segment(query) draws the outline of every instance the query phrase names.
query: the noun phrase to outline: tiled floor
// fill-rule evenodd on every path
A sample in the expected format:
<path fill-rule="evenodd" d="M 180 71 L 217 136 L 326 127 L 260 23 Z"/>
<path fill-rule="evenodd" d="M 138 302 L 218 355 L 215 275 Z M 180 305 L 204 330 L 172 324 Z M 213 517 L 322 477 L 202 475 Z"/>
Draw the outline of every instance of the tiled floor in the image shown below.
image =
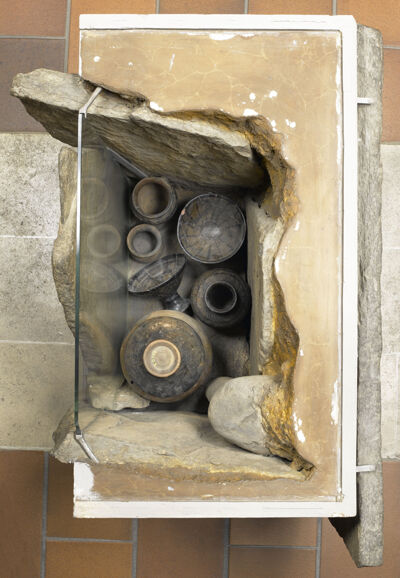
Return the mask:
<path fill-rule="evenodd" d="M 304 519 L 237 519 L 229 520 L 207 519 L 156 519 L 135 521 L 114 519 L 73 519 L 72 514 L 72 500 L 73 486 L 72 466 L 59 463 L 38 452 L 2 451 L 0 455 L 0 578 L 339 578 L 400 578 L 400 550 L 398 546 L 398 520 L 400 516 L 400 462 L 385 462 L 384 468 L 385 510 L 385 542 L 384 565 L 379 568 L 356 569 L 345 547 L 328 520 Z"/>
<path fill-rule="evenodd" d="M 54 462 L 39 452 L 0 452 L 0 578 L 148 578 L 318 578 L 355 578 L 364 576 L 372 578 L 400 578 L 400 550 L 397 545 L 400 514 L 400 463 L 386 463 L 384 469 L 385 493 L 385 551 L 383 568 L 355 569 L 346 549 L 329 522 L 306 519 L 252 520 L 145 520 L 138 522 L 127 520 L 77 520 L 72 518 L 72 467 Z M 383 141 L 400 141 L 400 123 L 398 114 L 400 66 L 400 0 L 296 0 L 207 0 L 196 4 L 186 0 L 16 0 L 10 5 L 4 2 L 0 6 L 0 131 L 41 131 L 41 127 L 26 114 L 21 104 L 9 95 L 9 86 L 14 74 L 45 67 L 76 72 L 78 60 L 79 13 L 141 13 L 164 12 L 243 13 L 354 14 L 358 22 L 382 29 L 385 47 L 384 123 Z"/>
<path fill-rule="evenodd" d="M 383 142 L 400 141 L 400 122 L 398 112 L 398 104 L 400 69 L 400 2 L 396 0 L 385 0 L 379 3 L 373 0 L 297 0 L 293 3 L 288 0 L 206 0 L 196 3 L 186 0 L 41 0 L 15 0 L 11 10 L 4 1 L 0 7 L 0 79 L 0 131 L 33 131 L 42 130 L 39 124 L 28 116 L 19 102 L 9 95 L 9 86 L 14 74 L 42 67 L 78 72 L 79 36 L 79 15 L 91 13 L 211 13 L 292 14 L 353 14 L 360 23 L 378 28 L 383 32 L 385 68 Z"/>

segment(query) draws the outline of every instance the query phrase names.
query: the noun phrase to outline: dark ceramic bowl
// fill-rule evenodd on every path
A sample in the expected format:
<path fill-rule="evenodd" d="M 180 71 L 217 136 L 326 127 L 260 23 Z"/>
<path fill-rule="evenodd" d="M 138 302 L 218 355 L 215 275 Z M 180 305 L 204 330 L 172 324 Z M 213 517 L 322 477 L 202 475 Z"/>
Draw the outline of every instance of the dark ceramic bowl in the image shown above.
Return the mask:
<path fill-rule="evenodd" d="M 190 305 L 190 300 L 182 298 L 178 295 L 177 290 L 181 282 L 186 261 L 184 254 L 173 254 L 164 257 L 144 267 L 129 279 L 128 284 L 128 291 L 132 294 L 139 296 L 151 296 L 159 298 L 166 309 L 173 309 L 179 311 L 185 311 Z"/>
<path fill-rule="evenodd" d="M 179 217 L 177 233 L 179 242 L 184 252 L 193 260 L 206 264 L 216 264 L 228 260 L 236 254 L 244 242 L 246 231 L 246 223 L 245 218 L 238 204 L 227 197 L 211 193 L 207 193 L 194 198 L 186 204 Z"/>

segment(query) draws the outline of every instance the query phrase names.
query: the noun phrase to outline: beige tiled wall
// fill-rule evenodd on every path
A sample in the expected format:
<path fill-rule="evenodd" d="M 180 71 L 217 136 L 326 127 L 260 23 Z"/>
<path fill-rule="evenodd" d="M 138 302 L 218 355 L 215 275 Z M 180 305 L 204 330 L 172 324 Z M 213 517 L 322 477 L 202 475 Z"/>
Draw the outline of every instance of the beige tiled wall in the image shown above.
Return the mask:
<path fill-rule="evenodd" d="M 1 446 L 25 446 L 29 434 L 32 447 L 51 447 L 50 435 L 61 409 L 71 402 L 73 345 L 52 285 L 49 258 L 58 220 L 57 161 L 58 143 L 42 133 L 42 128 L 26 114 L 21 104 L 7 94 L 12 75 L 40 67 L 76 71 L 78 55 L 78 18 L 80 13 L 151 13 L 156 12 L 353 14 L 359 22 L 382 29 L 385 47 L 383 158 L 384 174 L 383 213 L 384 260 L 382 277 L 384 349 L 382 368 L 384 456 L 399 458 L 399 404 L 398 400 L 400 347 L 399 332 L 400 240 L 398 222 L 400 147 L 392 143 L 400 140 L 400 116 L 397 112 L 400 92 L 400 3 L 396 0 L 257 0 L 206 0 L 196 3 L 186 0 L 15 0 L 11 6 L 4 1 L 0 6 L 0 131 L 13 133 L 0 136 L 0 265 L 2 272 L 0 280 L 0 422 Z M 385 492 L 385 555 L 383 568 L 355 570 L 343 544 L 329 524 L 313 519 L 245 520 L 152 520 L 136 522 L 129 520 L 73 520 L 72 515 L 72 468 L 51 460 L 42 452 L 0 451 L 0 576 L 6 578 L 204 578 L 326 578 L 367 576 L 371 578 L 392 578 L 400 576 L 397 521 L 400 515 L 400 462 L 386 463 L 384 469 Z M 21 420 L 19 403 L 13 409 L 8 398 L 16 392 L 32 405 Z M 43 406 L 44 410 L 39 416 L 32 408 Z"/>

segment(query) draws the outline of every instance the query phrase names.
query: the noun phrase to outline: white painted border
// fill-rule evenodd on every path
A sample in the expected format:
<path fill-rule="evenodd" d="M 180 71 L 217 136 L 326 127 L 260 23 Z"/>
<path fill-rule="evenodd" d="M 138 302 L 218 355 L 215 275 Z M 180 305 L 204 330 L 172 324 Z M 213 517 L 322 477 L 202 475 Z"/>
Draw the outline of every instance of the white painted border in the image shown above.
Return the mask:
<path fill-rule="evenodd" d="M 343 116 L 344 123 L 343 134 L 344 157 L 343 164 L 343 260 L 342 357 L 342 437 L 341 452 L 342 486 L 339 490 L 340 501 L 286 501 L 282 502 L 272 501 L 215 502 L 211 501 L 140 501 L 122 502 L 100 501 L 81 492 L 80 481 L 85 472 L 86 464 L 78 463 L 74 464 L 75 487 L 74 491 L 75 503 L 74 515 L 80 517 L 318 517 L 354 516 L 356 512 L 356 439 L 357 407 L 357 299 L 358 295 L 357 220 L 357 26 L 352 16 L 242 15 L 153 15 L 130 15 L 80 15 L 80 29 L 142 29 L 165 30 L 324 30 L 340 31 L 342 37 L 342 60 Z"/>

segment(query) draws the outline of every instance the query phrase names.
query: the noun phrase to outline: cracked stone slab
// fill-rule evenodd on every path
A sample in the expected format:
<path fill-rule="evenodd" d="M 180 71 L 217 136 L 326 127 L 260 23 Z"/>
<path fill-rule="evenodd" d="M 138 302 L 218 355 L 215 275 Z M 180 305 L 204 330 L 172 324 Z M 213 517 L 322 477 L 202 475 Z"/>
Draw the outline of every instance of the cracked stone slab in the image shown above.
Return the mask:
<path fill-rule="evenodd" d="M 234 128 L 209 122 L 198 117 L 186 117 L 153 111 L 143 97 L 128 100 L 107 91 L 103 90 L 90 107 L 84 123 L 83 143 L 87 146 L 103 143 L 124 157 L 146 173 L 156 175 L 161 174 L 177 184 L 196 190 L 225 190 L 258 188 L 266 181 L 266 174 L 259 164 L 246 136 Z M 10 93 L 19 98 L 31 116 L 40 122 L 53 137 L 73 146 L 77 146 L 77 118 L 79 110 L 88 100 L 94 87 L 76 75 L 41 69 L 29 73 L 15 75 Z"/>
<path fill-rule="evenodd" d="M 383 492 L 381 446 L 381 425 L 380 364 L 382 349 L 381 298 L 380 278 L 382 263 L 381 207 L 382 194 L 382 175 L 380 159 L 380 145 L 382 122 L 382 80 L 383 66 L 381 33 L 375 29 L 358 26 L 358 96 L 373 98 L 373 104 L 358 107 L 359 156 L 358 161 L 358 257 L 359 261 L 358 332 L 358 385 L 357 464 L 375 465 L 375 471 L 357 474 L 357 517 L 344 519 L 334 518 L 330 520 L 343 539 L 357 567 L 381 565 L 383 560 Z"/>
<path fill-rule="evenodd" d="M 225 440 L 213 429 L 207 417 L 190 412 L 146 412 L 124 411 L 118 413 L 99 410 L 84 405 L 80 410 L 80 426 L 86 441 L 101 464 L 134 464 L 136 473 L 166 477 L 172 477 L 177 480 L 214 481 L 226 482 L 244 480 L 271 480 L 280 478 L 303 481 L 306 477 L 283 460 L 271 456 L 267 457 L 254 454 L 236 447 Z M 55 445 L 52 454 L 61 461 L 69 463 L 76 461 L 91 462 L 75 440 L 73 414 L 71 410 L 63 419 L 54 435 Z M 168 447 L 164 442 L 169 439 Z"/>

